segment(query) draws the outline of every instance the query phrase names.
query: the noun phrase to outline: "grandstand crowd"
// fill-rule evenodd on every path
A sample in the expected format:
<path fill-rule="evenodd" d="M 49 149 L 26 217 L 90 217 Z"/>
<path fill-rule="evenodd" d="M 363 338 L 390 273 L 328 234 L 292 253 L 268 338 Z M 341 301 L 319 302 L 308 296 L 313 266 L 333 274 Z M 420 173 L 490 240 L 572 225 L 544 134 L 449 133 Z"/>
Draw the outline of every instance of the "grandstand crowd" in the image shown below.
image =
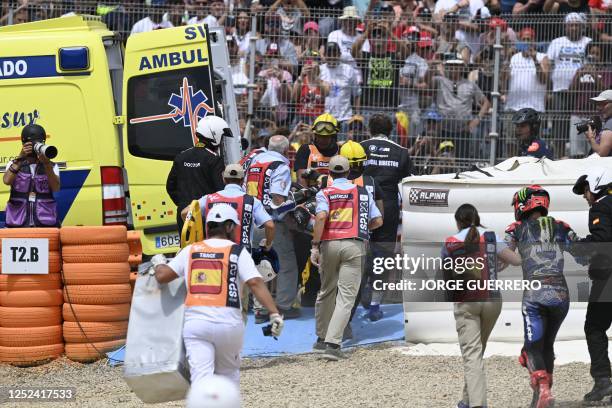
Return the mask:
<path fill-rule="evenodd" d="M 372 114 L 382 112 L 395 118 L 394 140 L 408 148 L 419 173 L 450 171 L 475 163 L 486 163 L 494 153 L 496 161 L 517 155 L 519 148 L 511 120 L 514 113 L 524 108 L 532 108 L 540 114 L 540 138 L 546 141 L 555 159 L 584 157 L 592 151 L 589 140 L 573 125 L 597 114 L 596 105 L 589 99 L 612 86 L 612 2 L 608 0 L 402 0 L 395 1 L 363 0 L 168 0 L 90 2 L 21 0 L 17 2 L 3 2 L 0 24 L 15 24 L 77 13 L 100 15 L 110 28 L 127 38 L 130 34 L 194 23 L 225 27 L 232 64 L 234 86 L 243 129 L 249 124 L 253 148 L 259 146 L 267 135 L 280 134 L 288 135 L 294 147 L 310 142 L 312 121 L 323 112 L 330 112 L 341 124 L 340 141 L 350 139 L 361 141 L 366 137 L 368 120 Z M 253 89 L 254 105 L 250 113 L 248 107 L 249 88 Z M 495 151 L 491 151 L 491 131 L 498 135 Z M 446 166 L 430 165 L 442 157 Z M 254 77 L 250 75 L 250 64 L 255 64 Z"/>

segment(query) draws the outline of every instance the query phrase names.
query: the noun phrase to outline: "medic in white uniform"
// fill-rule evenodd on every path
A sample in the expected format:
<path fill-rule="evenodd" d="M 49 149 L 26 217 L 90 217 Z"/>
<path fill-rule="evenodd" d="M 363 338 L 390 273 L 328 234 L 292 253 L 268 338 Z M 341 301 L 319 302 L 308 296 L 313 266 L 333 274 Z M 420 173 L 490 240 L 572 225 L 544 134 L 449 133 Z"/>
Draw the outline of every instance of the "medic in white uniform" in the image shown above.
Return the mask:
<path fill-rule="evenodd" d="M 283 320 L 270 294 L 249 253 L 241 246 L 236 244 L 230 240 L 239 222 L 237 212 L 229 204 L 217 204 L 210 209 L 206 222 L 206 235 L 209 239 L 184 247 L 167 265 L 154 258 L 156 280 L 161 284 L 168 283 L 180 276 L 185 278 L 187 290 L 183 336 L 193 384 L 200 379 L 214 374 L 226 376 L 239 386 L 240 352 L 243 344 L 244 328 L 241 313 L 240 295 L 242 283 L 246 283 L 253 294 L 270 313 L 271 332 L 272 336 L 279 336 L 283 327 Z"/>

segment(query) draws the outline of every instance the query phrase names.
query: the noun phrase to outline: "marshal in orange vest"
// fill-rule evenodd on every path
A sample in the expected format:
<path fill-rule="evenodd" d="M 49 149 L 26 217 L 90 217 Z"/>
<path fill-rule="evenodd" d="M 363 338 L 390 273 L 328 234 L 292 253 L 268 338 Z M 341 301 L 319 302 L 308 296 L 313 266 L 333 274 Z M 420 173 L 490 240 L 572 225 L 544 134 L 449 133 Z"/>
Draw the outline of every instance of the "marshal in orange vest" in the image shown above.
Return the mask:
<path fill-rule="evenodd" d="M 322 191 L 329 204 L 329 209 L 328 216 L 322 236 L 320 240 L 333 240 L 353 238 L 368 240 L 369 236 L 368 230 L 369 204 L 369 198 L 367 190 L 363 187 L 355 185 L 352 188 L 344 190 L 334 186 L 324 188 Z"/>
<path fill-rule="evenodd" d="M 329 174 L 329 162 L 332 157 L 327 157 L 320 153 L 316 146 L 313 143 L 308 145 L 310 152 L 310 154 L 308 159 L 307 168 L 311 168 L 316 170 L 320 174 L 325 175 Z"/>
<path fill-rule="evenodd" d="M 282 164 L 282 161 L 272 161 L 265 163 L 255 163 L 251 165 L 247 171 L 246 178 L 246 193 L 257 198 L 262 201 L 264 207 L 268 207 L 272 204 L 272 200 L 270 194 L 271 176 L 272 172 Z"/>
<path fill-rule="evenodd" d="M 203 241 L 192 245 L 189 256 L 188 281 L 188 292 L 184 304 L 189 307 L 199 306 L 218 307 L 231 307 L 240 309 L 238 260 L 242 247 L 234 244 L 216 248 L 208 245 Z"/>
<path fill-rule="evenodd" d="M 207 204 L 204 210 L 204 218 L 206 218 L 210 209 L 215 205 L 223 203 L 229 205 L 237 211 L 239 220 L 241 224 L 234 229 L 234 236 L 231 238 L 234 243 L 242 245 L 249 250 L 251 246 L 251 231 L 253 219 L 254 197 L 246 194 L 241 196 L 231 197 L 227 197 L 217 192 L 207 196 Z"/>

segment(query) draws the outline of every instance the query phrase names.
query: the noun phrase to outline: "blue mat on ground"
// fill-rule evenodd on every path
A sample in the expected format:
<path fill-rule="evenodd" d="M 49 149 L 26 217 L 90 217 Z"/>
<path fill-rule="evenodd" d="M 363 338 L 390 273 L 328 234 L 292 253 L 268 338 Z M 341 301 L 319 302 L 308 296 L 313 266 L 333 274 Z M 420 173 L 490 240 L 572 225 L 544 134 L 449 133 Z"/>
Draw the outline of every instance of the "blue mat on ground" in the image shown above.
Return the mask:
<path fill-rule="evenodd" d="M 255 325 L 253 317 L 249 315 L 249 320 L 246 329 L 242 357 L 276 356 L 290 354 L 298 354 L 311 352 L 313 344 L 316 340 L 315 327 L 314 308 L 302 308 L 302 316 L 298 319 L 287 320 L 281 336 L 276 341 L 271 337 L 263 337 L 261 328 L 266 325 Z M 369 321 L 364 315 L 368 312 L 360 306 L 357 310 L 352 322 L 353 340 L 343 342 L 343 347 L 349 347 L 383 342 L 400 340 L 404 338 L 403 304 L 381 305 L 384 315 L 383 319 L 376 322 Z"/>
<path fill-rule="evenodd" d="M 285 321 L 285 326 L 281 336 L 276 341 L 271 337 L 263 336 L 262 329 L 266 324 L 256 325 L 252 313 L 249 317 L 246 329 L 242 357 L 271 357 L 275 356 L 307 353 L 312 351 L 312 346 L 316 339 L 315 328 L 314 308 L 302 308 L 302 314 L 300 318 Z M 376 322 L 372 322 L 365 318 L 367 311 L 360 306 L 357 310 L 352 322 L 353 340 L 343 342 L 343 347 L 350 347 L 404 339 L 404 320 L 402 304 L 381 305 L 384 315 L 383 319 Z M 125 353 L 125 348 L 123 347 L 107 354 L 110 366 L 120 364 L 124 361 Z"/>

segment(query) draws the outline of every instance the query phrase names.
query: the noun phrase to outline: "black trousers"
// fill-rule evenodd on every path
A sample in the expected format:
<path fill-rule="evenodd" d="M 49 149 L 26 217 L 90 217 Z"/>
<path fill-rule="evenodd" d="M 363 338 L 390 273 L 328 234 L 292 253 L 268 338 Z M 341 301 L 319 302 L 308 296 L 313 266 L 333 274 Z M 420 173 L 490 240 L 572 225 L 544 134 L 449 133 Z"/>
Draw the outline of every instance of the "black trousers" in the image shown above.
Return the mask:
<path fill-rule="evenodd" d="M 589 302 L 588 305 L 584 329 L 591 361 L 590 375 L 594 378 L 599 378 L 604 377 L 608 378 L 612 377 L 610 362 L 608 355 L 608 337 L 605 332 L 610 328 L 612 321 L 612 302 Z"/>

